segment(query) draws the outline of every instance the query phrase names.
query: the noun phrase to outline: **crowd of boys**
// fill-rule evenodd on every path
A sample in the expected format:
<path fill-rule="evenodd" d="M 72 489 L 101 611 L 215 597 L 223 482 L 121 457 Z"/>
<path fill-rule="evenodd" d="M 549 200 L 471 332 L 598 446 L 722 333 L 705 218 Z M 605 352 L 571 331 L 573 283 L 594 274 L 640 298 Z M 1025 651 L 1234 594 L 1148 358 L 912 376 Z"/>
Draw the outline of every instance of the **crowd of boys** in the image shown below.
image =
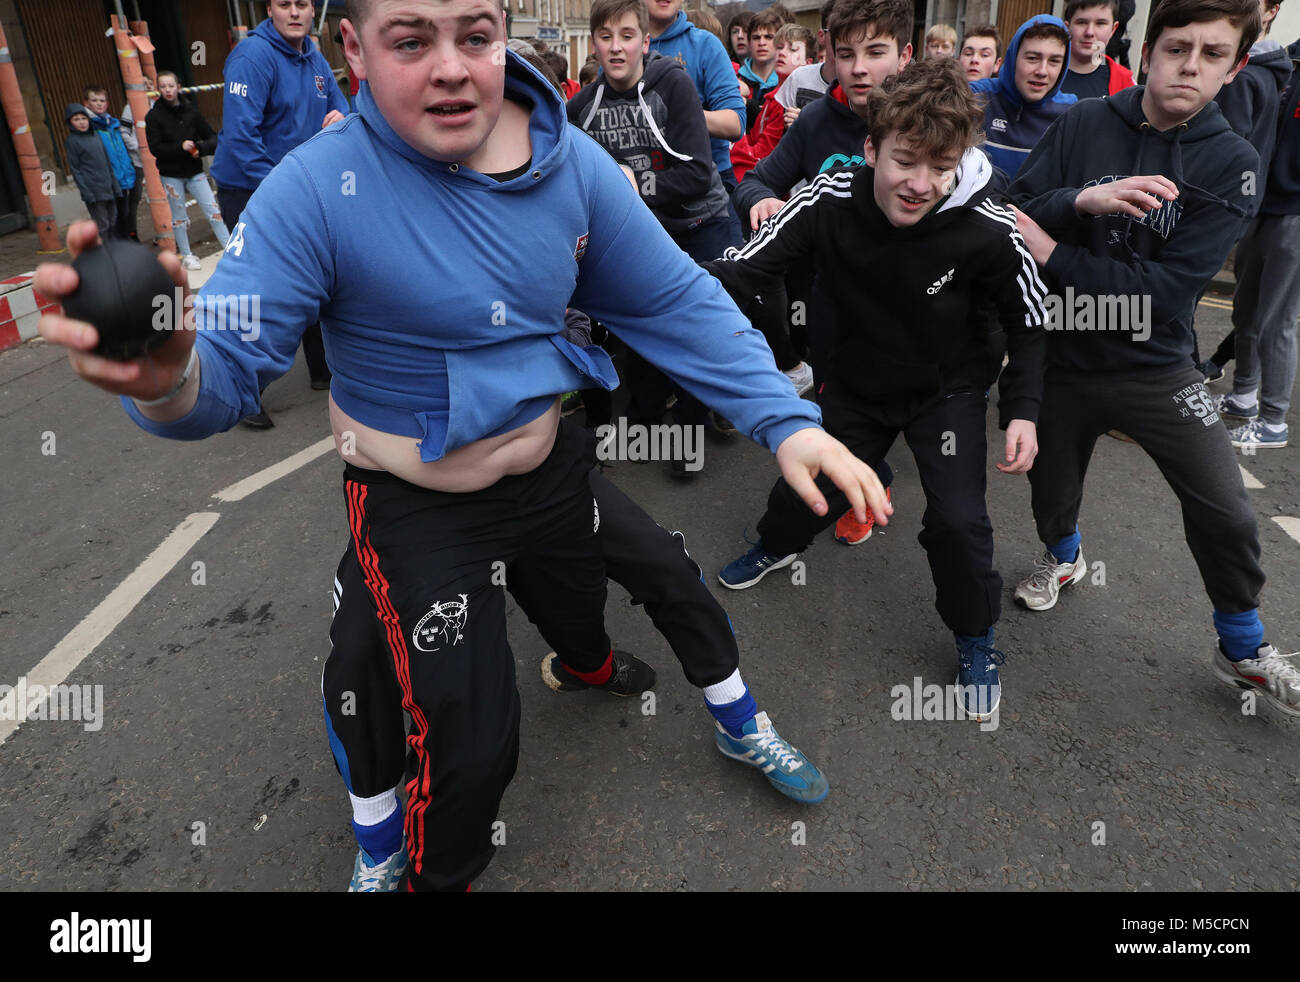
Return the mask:
<path fill-rule="evenodd" d="M 986 410 L 997 385 L 999 473 L 1027 476 L 1042 554 L 1013 591 L 1027 611 L 1048 612 L 1087 571 L 1078 519 L 1088 465 L 1099 437 L 1121 431 L 1155 461 L 1182 507 L 1186 538 L 1209 596 L 1214 676 L 1300 718 L 1300 673 L 1268 639 L 1259 612 L 1264 576 L 1258 531 L 1233 450 L 1285 447 L 1300 301 L 1300 41 L 1287 49 L 1263 36 L 1280 6 L 1267 0 L 1160 0 L 1141 44 L 1142 85 L 1108 50 L 1130 13 L 1116 0 L 1069 0 L 1062 16 L 1032 16 L 1004 43 L 992 26 L 933 27 L 914 59 L 912 0 L 826 0 L 815 33 L 779 5 L 699 28 L 674 0 L 594 0 L 590 25 L 595 69 L 574 82 L 531 52 L 504 56 L 504 14 L 496 0 L 352 0 L 342 38 L 360 87 L 357 112 L 283 155 L 246 200 L 239 250 L 229 251 L 202 295 L 262 294 L 261 341 L 202 331 L 179 332 L 151 360 L 117 365 L 92 356 L 94 330 L 51 316 L 41 326 L 87 380 L 119 395 L 135 423 L 159 436 L 197 440 L 259 409 L 260 389 L 289 368 L 302 333 L 319 320 L 330 343 L 331 420 L 343 459 L 350 537 L 336 580 L 333 645 L 322 688 L 331 747 L 348 788 L 359 849 L 351 888 L 464 890 L 492 859 L 489 829 L 518 757 L 518 697 L 494 561 L 506 561 L 505 586 L 554 649 L 540 669 L 550 688 L 636 694 L 654 683 L 650 666 L 613 647 L 602 626 L 606 574 L 639 597 L 702 694 L 720 752 L 756 768 L 787 797 L 814 804 L 830 789 L 819 769 L 775 731 L 742 680 L 730 628 L 683 546 L 593 470 L 594 440 L 559 414 L 565 392 L 609 390 L 619 381 L 594 325 L 624 341 L 629 419 L 741 431 L 776 453 L 780 467 L 749 551 L 720 568 L 721 585 L 741 591 L 792 562 L 824 527 L 855 546 L 891 514 L 888 453 L 901 433 L 920 473 L 921 532 L 965 714 L 982 721 L 998 713 L 1006 655 L 995 642 L 1003 591 L 986 504 Z M 1192 323 L 1198 297 L 1240 238 L 1233 350 L 1201 360 Z M 1063 323 L 1060 295 L 1131 298 L 1146 314 L 1101 332 Z M 329 193 L 327 176 L 352 169 L 366 178 L 356 201 Z M 404 217 L 381 241 L 361 228 L 376 209 Z M 1233 394 L 1213 400 L 1205 385 L 1236 357 Z M 66 270 L 42 269 L 39 288 L 57 298 L 73 287 Z M 337 694 L 362 692 L 363 717 L 339 713 Z M 398 799 L 406 712 L 406 805 Z M 397 267 L 423 271 L 412 285 L 392 277 Z M 94 230 L 78 229 L 69 244 L 89 248 Z M 488 309 L 503 296 L 508 323 Z"/>

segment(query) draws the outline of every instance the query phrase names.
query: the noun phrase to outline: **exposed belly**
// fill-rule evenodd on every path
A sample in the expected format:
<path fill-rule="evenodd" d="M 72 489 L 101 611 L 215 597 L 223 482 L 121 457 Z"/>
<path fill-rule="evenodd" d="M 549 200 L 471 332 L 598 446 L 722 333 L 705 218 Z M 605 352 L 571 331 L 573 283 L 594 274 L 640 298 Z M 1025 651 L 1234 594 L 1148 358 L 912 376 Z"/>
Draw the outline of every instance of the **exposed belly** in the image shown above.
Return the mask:
<path fill-rule="evenodd" d="M 425 463 L 420 460 L 417 438 L 399 436 L 370 428 L 356 421 L 338 407 L 331 396 L 329 409 L 336 450 L 345 462 L 361 468 L 386 471 L 413 484 L 433 490 L 455 493 L 468 493 L 491 486 L 504 476 L 527 473 L 543 463 L 553 446 L 560 417 L 560 402 L 558 398 L 544 414 L 515 430 L 457 448 L 437 461 Z"/>

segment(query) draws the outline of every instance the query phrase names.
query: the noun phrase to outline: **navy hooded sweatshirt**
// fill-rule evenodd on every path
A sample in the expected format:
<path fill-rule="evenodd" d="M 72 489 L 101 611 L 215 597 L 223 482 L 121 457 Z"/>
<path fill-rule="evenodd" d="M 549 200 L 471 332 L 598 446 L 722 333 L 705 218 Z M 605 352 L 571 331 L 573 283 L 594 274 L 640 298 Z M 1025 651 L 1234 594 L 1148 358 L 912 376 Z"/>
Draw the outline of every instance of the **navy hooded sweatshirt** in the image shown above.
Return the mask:
<path fill-rule="evenodd" d="M 261 23 L 229 54 L 224 65 L 223 125 L 210 174 L 221 188 L 254 190 L 288 152 L 317 133 L 331 109 L 347 115 L 349 107 L 333 76 L 332 70 L 319 50 L 307 39 L 301 51 L 292 47 L 267 19 Z"/>
<path fill-rule="evenodd" d="M 1293 67 L 1290 83 L 1281 97 L 1277 134 L 1264 198 L 1260 212 L 1271 215 L 1300 215 L 1300 39 L 1287 48 Z"/>
<path fill-rule="evenodd" d="M 1277 132 L 1279 99 L 1291 76 L 1291 59 L 1278 42 L 1265 38 L 1256 42 L 1249 51 L 1249 62 L 1233 81 L 1221 88 L 1215 99 L 1229 126 L 1252 145 L 1260 156 L 1259 188 L 1265 187 Z"/>
<path fill-rule="evenodd" d="M 1192 318 L 1200 291 L 1221 268 L 1253 204 L 1242 174 L 1258 171 L 1258 156 L 1248 142 L 1232 131 L 1213 101 L 1189 121 L 1164 132 L 1154 130 L 1140 107 L 1145 87 L 1137 86 L 1103 99 L 1083 100 L 1057 120 L 1034 149 L 1008 192 L 1012 200 L 1058 242 L 1043 270 L 1061 294 L 1069 286 L 1076 297 L 1125 297 L 1136 314 L 1149 296 L 1149 337 L 1138 331 L 1049 331 L 1048 366 L 1062 371 L 1107 372 L 1129 377 L 1151 370 L 1186 366 L 1193 352 Z M 1081 189 L 1134 176 L 1158 174 L 1174 182 L 1180 196 L 1141 218 L 1119 214 L 1097 216 L 1077 214 L 1074 203 Z"/>
<path fill-rule="evenodd" d="M 645 202 L 671 236 L 687 232 L 712 219 L 728 215 L 728 199 L 712 157 L 710 141 L 698 94 L 682 64 L 652 51 L 646 56 L 642 78 L 631 88 L 621 93 L 609 86 L 603 72 L 596 82 L 577 93 L 567 104 L 567 118 L 603 146 L 616 160 L 632 169 Z"/>
<path fill-rule="evenodd" d="M 838 168 L 858 166 L 864 163 L 863 149 L 867 134 L 867 124 L 846 105 L 840 84 L 835 81 L 825 94 L 806 107 L 780 140 L 771 154 L 759 162 L 744 178 L 733 193 L 733 201 L 738 215 L 747 222 L 749 212 L 758 201 L 771 197 L 785 199 L 797 183 Z"/>
<path fill-rule="evenodd" d="M 1002 69 L 996 78 L 975 80 L 970 84 L 973 91 L 986 97 L 984 127 L 986 138 L 983 148 L 993 164 L 1013 180 L 1031 151 L 1056 119 L 1078 101 L 1076 96 L 1062 91 L 1069 64 L 1069 47 L 1068 40 L 1059 78 L 1043 99 L 1036 102 L 1025 102 L 1015 85 L 1015 65 L 1023 35 L 1032 27 L 1042 24 L 1051 24 L 1069 33 L 1063 21 L 1053 16 L 1044 14 L 1029 18 L 1016 32 L 1007 46 Z"/>

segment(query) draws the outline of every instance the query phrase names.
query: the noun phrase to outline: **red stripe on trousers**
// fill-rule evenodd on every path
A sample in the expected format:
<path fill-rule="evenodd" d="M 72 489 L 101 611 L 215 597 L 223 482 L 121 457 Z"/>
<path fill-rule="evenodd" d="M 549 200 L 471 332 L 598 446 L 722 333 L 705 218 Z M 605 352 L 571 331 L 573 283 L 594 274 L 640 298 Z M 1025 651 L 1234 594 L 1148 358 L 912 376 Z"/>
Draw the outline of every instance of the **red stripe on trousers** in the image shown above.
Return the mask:
<path fill-rule="evenodd" d="M 407 846 L 412 870 L 418 874 L 423 875 L 423 816 L 429 801 L 430 777 L 430 762 L 424 743 L 429 731 L 427 719 L 414 700 L 410 674 L 410 659 L 399 617 L 388 596 L 389 583 L 379 568 L 378 556 L 363 530 L 367 486 L 348 481 L 347 490 L 349 522 L 360 564 L 365 572 L 366 585 L 375 601 L 393 659 L 397 677 L 403 693 L 403 707 L 411 716 L 416 732 L 414 741 L 410 741 L 417 756 L 417 776 L 407 784 L 408 798 L 406 817 Z"/>

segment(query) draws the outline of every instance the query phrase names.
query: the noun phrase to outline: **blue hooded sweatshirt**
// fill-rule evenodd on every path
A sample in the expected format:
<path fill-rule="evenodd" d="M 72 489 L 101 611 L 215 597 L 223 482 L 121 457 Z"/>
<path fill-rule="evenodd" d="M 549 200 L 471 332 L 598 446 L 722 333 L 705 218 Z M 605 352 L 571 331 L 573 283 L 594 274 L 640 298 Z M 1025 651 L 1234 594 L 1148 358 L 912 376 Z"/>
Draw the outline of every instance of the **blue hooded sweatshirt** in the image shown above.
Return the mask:
<path fill-rule="evenodd" d="M 710 33 L 696 28 L 688 21 L 684 12 L 679 10 L 676 18 L 664 32 L 650 41 L 650 50 L 675 59 L 685 67 L 695 86 L 705 111 L 732 109 L 737 113 L 743 133 L 746 122 L 746 108 L 729 55 L 719 39 Z M 719 174 L 732 170 L 730 155 L 731 145 L 727 139 L 711 138 L 712 155 Z"/>
<path fill-rule="evenodd" d="M 135 170 L 121 134 L 121 122 L 116 118 L 106 113 L 101 115 L 90 114 L 91 129 L 98 134 L 106 149 L 113 172 L 123 195 L 135 186 Z"/>
<path fill-rule="evenodd" d="M 1005 173 L 1009 179 L 1014 179 L 1030 152 L 1054 120 L 1078 100 L 1076 96 L 1060 91 L 1066 78 L 1069 62 L 1068 30 L 1062 19 L 1045 14 L 1032 17 L 1020 26 L 1007 46 L 1002 70 L 996 78 L 972 81 L 971 86 L 974 93 L 986 95 L 984 128 L 986 139 L 983 148 L 995 166 Z M 1046 97 L 1036 102 L 1025 102 L 1015 85 L 1015 68 L 1021 42 L 1027 30 L 1040 24 L 1049 24 L 1060 28 L 1067 35 L 1066 50 L 1059 78 Z"/>
<path fill-rule="evenodd" d="M 221 188 L 255 189 L 287 152 L 318 133 L 326 115 L 333 109 L 347 115 L 349 107 L 326 60 L 308 39 L 300 51 L 292 47 L 267 19 L 261 23 L 228 56 L 224 66 L 223 125 L 210 174 Z"/>
<path fill-rule="evenodd" d="M 506 94 L 532 104 L 529 127 L 533 156 L 525 173 L 501 183 L 460 164 L 435 162 L 397 136 L 362 84 L 357 112 L 288 153 L 252 196 L 215 272 L 199 293 L 195 307 L 201 383 L 196 406 L 172 423 L 149 422 L 128 398 L 124 408 L 145 431 L 174 439 L 197 439 L 230 428 L 259 405 L 259 390 L 290 369 L 304 328 L 320 320 L 336 404 L 361 424 L 409 438 L 421 461 L 437 461 L 455 448 L 523 426 L 547 411 L 559 394 L 597 384 L 612 389 L 618 381 L 606 352 L 564 338 L 566 305 L 585 311 L 752 438 L 773 450 L 791 433 L 821 422 L 816 404 L 798 398 L 760 333 L 753 329 L 718 284 L 675 245 L 604 148 L 567 122 L 563 101 L 529 64 L 507 53 Z"/>

